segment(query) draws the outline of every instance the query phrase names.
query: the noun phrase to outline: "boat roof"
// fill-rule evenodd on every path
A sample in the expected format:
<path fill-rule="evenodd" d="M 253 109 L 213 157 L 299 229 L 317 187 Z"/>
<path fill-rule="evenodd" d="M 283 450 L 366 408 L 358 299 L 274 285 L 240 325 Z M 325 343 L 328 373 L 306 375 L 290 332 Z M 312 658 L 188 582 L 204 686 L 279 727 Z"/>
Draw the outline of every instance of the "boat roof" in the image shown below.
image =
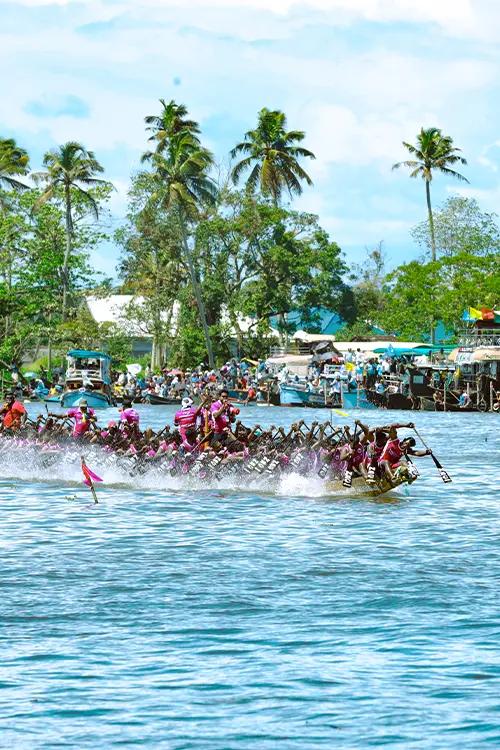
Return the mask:
<path fill-rule="evenodd" d="M 75 349 L 69 351 L 67 355 L 68 356 L 76 358 L 94 358 L 106 360 L 111 361 L 111 357 L 107 354 L 102 352 L 97 351 L 85 350 L 79 350 Z"/>

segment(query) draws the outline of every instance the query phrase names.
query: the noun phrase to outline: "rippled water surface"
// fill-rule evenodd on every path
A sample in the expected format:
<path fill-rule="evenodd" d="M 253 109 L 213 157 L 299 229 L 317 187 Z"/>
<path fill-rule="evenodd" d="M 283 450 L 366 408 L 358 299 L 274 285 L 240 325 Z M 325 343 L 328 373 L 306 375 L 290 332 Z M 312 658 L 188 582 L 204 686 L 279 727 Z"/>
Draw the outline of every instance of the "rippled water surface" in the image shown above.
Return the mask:
<path fill-rule="evenodd" d="M 444 486 L 429 458 L 419 460 L 423 479 L 401 492 L 379 501 L 327 498 L 322 483 L 295 476 L 275 487 L 253 486 L 185 487 L 171 479 L 127 486 L 111 476 L 99 490 L 100 505 L 91 505 L 87 489 L 67 469 L 44 474 L 29 460 L 3 458 L 0 469 L 2 520 L 0 528 L 0 746 L 7 748 L 75 748 L 144 747 L 173 749 L 246 750 L 391 747 L 428 749 L 500 747 L 500 551 L 500 417 L 495 415 L 370 412 L 373 423 L 412 417 L 455 481 Z M 325 419 L 326 413 L 255 407 L 246 409 L 243 421 L 289 425 L 297 417 Z M 143 407 L 143 422 L 156 426 L 172 415 L 172 408 Z"/>

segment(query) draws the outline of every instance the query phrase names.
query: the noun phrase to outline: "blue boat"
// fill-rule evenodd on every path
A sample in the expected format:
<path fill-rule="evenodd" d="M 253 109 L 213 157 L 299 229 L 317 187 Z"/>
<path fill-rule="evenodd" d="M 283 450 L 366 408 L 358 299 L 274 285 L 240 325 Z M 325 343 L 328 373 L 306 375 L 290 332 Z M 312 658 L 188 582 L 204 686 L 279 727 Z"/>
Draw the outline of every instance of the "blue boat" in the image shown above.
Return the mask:
<path fill-rule="evenodd" d="M 105 408 L 116 404 L 111 389 L 110 367 L 111 357 L 104 353 L 96 351 L 80 350 L 70 350 L 67 355 L 67 367 L 65 379 L 65 389 L 61 397 L 60 405 L 64 408 L 78 406 L 84 399 L 90 408 Z"/>
<path fill-rule="evenodd" d="M 375 409 L 377 408 L 376 404 L 369 400 L 365 388 L 360 388 L 358 394 L 358 390 L 349 391 L 346 387 L 342 393 L 342 400 L 343 408 L 350 408 Z"/>
<path fill-rule="evenodd" d="M 280 404 L 283 406 L 298 406 L 321 407 L 326 407 L 327 405 L 324 393 L 312 390 L 302 383 L 299 382 L 295 383 L 280 383 Z"/>

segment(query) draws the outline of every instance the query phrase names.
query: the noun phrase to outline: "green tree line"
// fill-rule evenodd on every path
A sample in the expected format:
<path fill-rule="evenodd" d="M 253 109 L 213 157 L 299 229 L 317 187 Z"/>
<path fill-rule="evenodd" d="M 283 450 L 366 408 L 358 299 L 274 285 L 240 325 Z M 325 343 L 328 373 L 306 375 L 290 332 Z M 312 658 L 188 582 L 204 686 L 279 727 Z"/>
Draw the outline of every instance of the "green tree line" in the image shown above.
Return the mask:
<path fill-rule="evenodd" d="M 204 144 L 200 126 L 181 103 L 161 100 L 159 112 L 145 117 L 145 152 L 131 180 L 126 218 L 111 238 L 106 230 L 107 205 L 113 188 L 95 154 L 81 143 L 69 142 L 45 153 L 41 170 L 32 172 L 28 153 L 11 138 L 0 138 L 0 361 L 8 363 L 35 357 L 43 345 L 59 355 L 70 346 L 101 346 L 124 362 L 130 354 L 130 339 L 116 326 L 95 324 L 82 301 L 87 294 L 128 293 L 135 297 L 127 312 L 131 327 L 152 335 L 154 364 L 194 365 L 205 360 L 212 367 L 236 350 L 242 356 L 262 356 L 274 341 L 268 320 L 284 337 L 290 332 L 289 313 L 299 312 L 305 328 L 318 331 L 318 307 L 335 310 L 346 323 L 339 336 L 347 339 L 366 338 L 379 329 L 416 341 L 432 334 L 438 320 L 452 333 L 457 330 L 464 307 L 499 304 L 500 235 L 496 215 L 483 212 L 475 200 L 453 195 L 437 210 L 432 206 L 430 188 L 437 174 L 467 179 L 453 168 L 467 163 L 452 139 L 437 128 L 421 129 L 415 144 L 403 143 L 411 158 L 393 165 L 409 167 L 411 176 L 424 179 L 427 218 L 411 231 L 422 257 L 388 270 L 382 242 L 368 251 L 362 266 L 353 265 L 313 215 L 293 209 L 293 199 L 313 183 L 304 165 L 316 157 L 305 145 L 306 133 L 289 129 L 284 112 L 263 108 L 258 114 L 256 124 L 231 151 L 232 167 L 225 174 Z M 117 282 L 104 279 L 91 267 L 90 256 L 112 240 L 121 248 Z"/>

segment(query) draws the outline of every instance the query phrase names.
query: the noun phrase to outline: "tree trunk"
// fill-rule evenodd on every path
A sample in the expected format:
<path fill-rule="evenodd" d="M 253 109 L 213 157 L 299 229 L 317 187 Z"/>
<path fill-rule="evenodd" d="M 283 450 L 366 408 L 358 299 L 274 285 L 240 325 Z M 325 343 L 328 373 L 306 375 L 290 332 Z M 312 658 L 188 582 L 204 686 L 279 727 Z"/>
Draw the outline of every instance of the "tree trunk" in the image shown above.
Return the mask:
<path fill-rule="evenodd" d="M 201 289 L 196 273 L 193 256 L 188 242 L 184 217 L 179 211 L 179 218 L 184 248 L 184 252 L 190 275 L 193 291 L 197 305 L 206 345 L 209 365 L 210 369 L 214 369 L 215 365 L 212 345 L 209 328 L 206 317 L 206 311 L 202 296 Z"/>
<path fill-rule="evenodd" d="M 428 213 L 429 228 L 430 232 L 431 246 L 431 258 L 434 263 L 436 260 L 436 250 L 435 235 L 434 224 L 430 193 L 430 182 L 426 179 L 426 198 Z M 435 321 L 432 317 L 431 324 L 430 336 L 431 338 L 431 345 L 435 345 Z"/>
<path fill-rule="evenodd" d="M 65 190 L 66 218 L 66 244 L 63 261 L 62 276 L 63 291 L 62 308 L 62 322 L 66 320 L 68 290 L 69 284 L 68 271 L 69 261 L 72 251 L 72 233 L 73 229 L 72 224 L 70 187 L 66 185 Z"/>
<path fill-rule="evenodd" d="M 426 200 L 427 204 L 429 225 L 431 244 L 431 257 L 432 261 L 436 261 L 436 250 L 435 235 L 433 215 L 431 204 L 430 191 L 430 184 L 427 179 L 425 183 L 426 187 Z"/>

